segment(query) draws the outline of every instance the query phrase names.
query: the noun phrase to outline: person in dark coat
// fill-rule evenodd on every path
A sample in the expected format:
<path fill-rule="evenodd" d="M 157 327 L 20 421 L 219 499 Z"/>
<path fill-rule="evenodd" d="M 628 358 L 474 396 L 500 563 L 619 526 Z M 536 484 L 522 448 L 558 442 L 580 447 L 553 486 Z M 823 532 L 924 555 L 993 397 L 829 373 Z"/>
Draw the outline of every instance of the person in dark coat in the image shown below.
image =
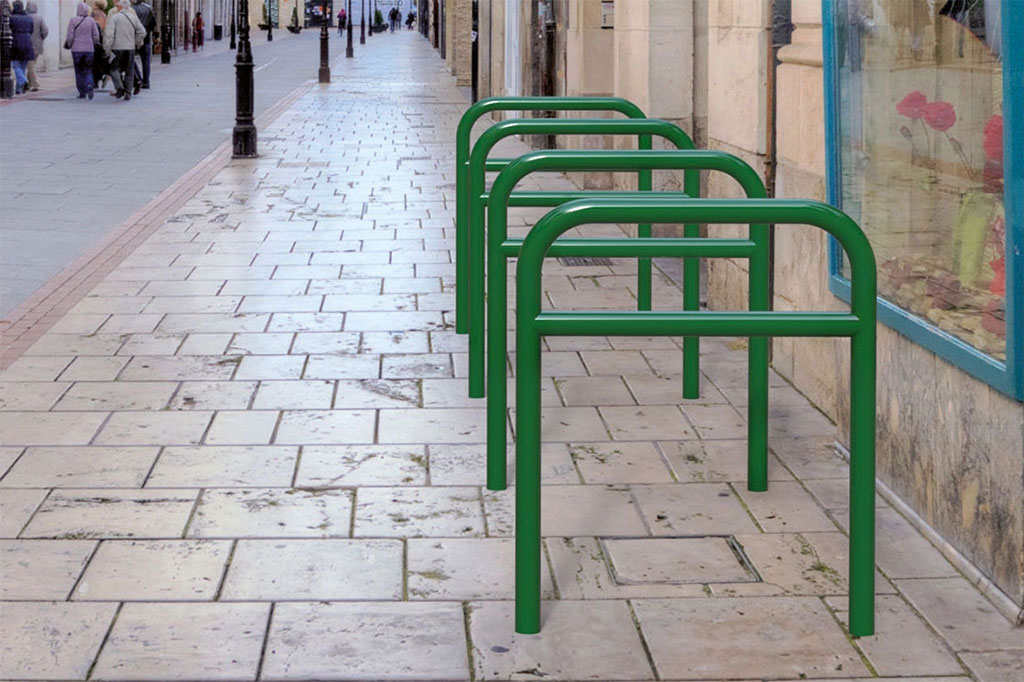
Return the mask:
<path fill-rule="evenodd" d="M 132 0 L 134 9 L 147 34 L 143 47 L 138 51 L 141 62 L 141 89 L 150 89 L 151 61 L 153 49 L 153 37 L 157 24 L 152 7 L 146 0 Z"/>
<path fill-rule="evenodd" d="M 91 0 L 92 10 L 91 16 L 97 24 L 101 37 L 101 41 L 94 46 L 93 71 L 93 81 L 96 89 L 104 87 L 109 76 L 108 56 L 106 54 L 102 44 L 102 36 L 105 30 L 107 18 L 106 7 L 106 0 Z"/>
<path fill-rule="evenodd" d="M 15 94 L 21 94 L 26 90 L 27 78 L 27 63 L 35 59 L 35 54 L 32 43 L 33 20 L 26 12 L 23 0 L 14 0 L 10 17 L 10 28 L 13 35 L 13 43 L 11 57 L 16 79 L 16 85 Z"/>

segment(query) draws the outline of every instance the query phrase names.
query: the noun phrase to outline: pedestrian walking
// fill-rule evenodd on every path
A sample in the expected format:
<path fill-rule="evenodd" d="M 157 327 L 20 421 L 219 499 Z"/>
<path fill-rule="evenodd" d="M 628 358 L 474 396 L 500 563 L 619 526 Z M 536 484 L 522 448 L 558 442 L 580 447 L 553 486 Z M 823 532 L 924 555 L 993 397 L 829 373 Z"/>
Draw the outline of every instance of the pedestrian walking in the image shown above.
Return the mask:
<path fill-rule="evenodd" d="M 27 14 L 22 0 L 14 0 L 9 21 L 13 41 L 11 55 L 11 60 L 15 75 L 15 94 L 21 94 L 27 90 L 27 63 L 35 58 L 32 42 L 33 21 Z"/>
<path fill-rule="evenodd" d="M 139 53 L 141 64 L 141 89 L 150 89 L 151 61 L 153 50 L 154 34 L 157 24 L 152 6 L 145 0 L 133 0 L 133 9 L 146 31 L 146 38 L 143 46 Z"/>
<path fill-rule="evenodd" d="M 27 63 L 27 73 L 28 87 L 30 91 L 39 91 L 39 83 L 36 73 L 36 65 L 43 55 L 44 47 L 44 41 L 49 34 L 48 26 L 42 16 L 38 14 L 38 7 L 36 2 L 29 0 L 26 4 L 26 11 L 33 21 L 32 43 L 35 54 L 34 58 Z"/>
<path fill-rule="evenodd" d="M 134 62 L 135 52 L 144 42 L 146 33 L 144 28 L 132 9 L 130 0 L 118 0 L 117 7 L 119 11 L 108 17 L 103 44 L 111 65 L 110 74 L 116 88 L 113 95 L 118 98 L 123 97 L 126 101 L 131 99 L 133 91 L 138 92 L 135 87 L 134 76 L 135 67 Z"/>
<path fill-rule="evenodd" d="M 95 84 L 93 77 L 93 63 L 95 46 L 101 39 L 98 25 L 90 15 L 91 9 L 83 2 L 77 6 L 76 17 L 69 20 L 64 46 L 71 51 L 72 55 L 79 98 L 93 99 Z"/>
<path fill-rule="evenodd" d="M 347 15 L 346 10 L 343 8 L 339 11 L 338 16 L 339 36 L 344 36 L 344 32 L 346 28 L 347 24 Z"/>
<path fill-rule="evenodd" d="M 93 77 L 94 87 L 98 89 L 104 87 L 108 78 L 108 57 L 102 43 L 102 36 L 104 35 L 107 21 L 107 0 L 91 0 L 92 10 L 90 15 L 97 25 L 101 38 L 94 47 L 93 60 Z"/>
<path fill-rule="evenodd" d="M 204 43 L 204 23 L 201 12 L 197 12 L 193 20 L 192 27 L 192 36 L 193 52 L 196 52 Z"/>
<path fill-rule="evenodd" d="M 398 9 L 393 6 L 389 14 L 390 28 L 390 32 L 395 32 L 400 17 L 400 13 Z"/>
<path fill-rule="evenodd" d="M 406 21 L 406 26 L 407 30 L 413 30 L 413 25 L 416 19 L 416 14 L 410 11 L 407 16 Z"/>

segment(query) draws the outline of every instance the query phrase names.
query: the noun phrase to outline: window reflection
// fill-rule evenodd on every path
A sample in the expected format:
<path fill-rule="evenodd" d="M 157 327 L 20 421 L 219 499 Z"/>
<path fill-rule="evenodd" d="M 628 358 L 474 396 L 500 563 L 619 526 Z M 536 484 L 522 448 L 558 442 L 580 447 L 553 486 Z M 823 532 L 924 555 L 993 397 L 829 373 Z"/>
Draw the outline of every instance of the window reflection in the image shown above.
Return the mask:
<path fill-rule="evenodd" d="M 1005 215 L 1003 205 L 1003 142 L 1000 1 L 990 0 L 839 0 L 836 11 L 840 91 L 839 116 L 842 202 L 845 210 L 858 219 L 870 238 L 878 259 L 880 295 L 994 357 L 1005 360 Z"/>

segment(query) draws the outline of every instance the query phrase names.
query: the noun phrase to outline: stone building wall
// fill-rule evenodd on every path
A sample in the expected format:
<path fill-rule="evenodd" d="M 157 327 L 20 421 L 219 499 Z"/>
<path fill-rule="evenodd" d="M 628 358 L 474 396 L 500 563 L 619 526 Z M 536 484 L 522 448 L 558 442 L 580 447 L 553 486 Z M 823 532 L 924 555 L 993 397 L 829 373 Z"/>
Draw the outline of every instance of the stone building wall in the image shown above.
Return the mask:
<path fill-rule="evenodd" d="M 482 99 L 491 96 L 491 71 L 488 67 L 492 60 L 491 32 L 490 27 L 492 19 L 491 3 L 481 1 L 478 6 L 478 21 L 479 61 L 477 89 L 478 97 Z"/>
<path fill-rule="evenodd" d="M 439 43 L 439 31 L 435 30 L 435 25 L 439 20 L 435 13 L 435 5 L 439 14 L 440 3 L 435 0 L 429 0 L 427 4 L 427 28 L 428 32 L 427 37 L 432 45 Z"/>
<path fill-rule="evenodd" d="M 443 42 L 445 63 L 449 70 L 454 74 L 455 44 L 455 24 L 456 4 L 458 0 L 444 0 L 444 5 L 442 9 L 443 33 Z"/>
<path fill-rule="evenodd" d="M 449 35 L 448 45 L 452 53 L 451 69 L 458 86 L 470 86 L 472 82 L 472 67 L 471 63 L 472 55 L 472 0 L 450 0 L 450 7 L 452 31 Z"/>
<path fill-rule="evenodd" d="M 670 0 L 637 0 L 628 3 L 616 2 L 613 56 L 614 94 L 634 102 L 650 117 L 664 119 L 689 132 L 694 128 L 694 16 L 703 4 Z M 682 191 L 682 172 L 660 171 L 653 176 L 655 190 Z M 636 187 L 636 174 L 616 174 L 613 181 L 617 189 L 632 189 Z M 682 236 L 682 226 L 658 225 L 653 228 L 655 236 Z M 636 140 L 617 137 L 614 143 L 617 148 L 636 148 Z M 673 146 L 659 138 L 654 138 L 655 149 Z"/>
<path fill-rule="evenodd" d="M 488 27 L 490 34 L 488 39 L 491 58 L 489 67 L 482 63 L 480 69 L 489 71 L 489 96 L 500 96 L 505 94 L 505 3 L 498 0 L 492 0 L 488 3 L 490 7 L 490 21 Z"/>
<path fill-rule="evenodd" d="M 768 147 L 767 126 L 767 96 L 769 23 L 770 0 L 710 0 L 708 8 L 707 59 L 707 147 L 732 153 L 744 160 L 765 177 Z M 711 259 L 707 262 L 709 307 L 720 309 L 745 309 L 748 295 L 747 261 L 743 260 Z M 735 182 L 722 174 L 708 174 L 704 187 L 706 197 L 738 197 L 744 194 Z M 747 236 L 747 226 L 723 226 L 708 228 L 711 236 Z"/>

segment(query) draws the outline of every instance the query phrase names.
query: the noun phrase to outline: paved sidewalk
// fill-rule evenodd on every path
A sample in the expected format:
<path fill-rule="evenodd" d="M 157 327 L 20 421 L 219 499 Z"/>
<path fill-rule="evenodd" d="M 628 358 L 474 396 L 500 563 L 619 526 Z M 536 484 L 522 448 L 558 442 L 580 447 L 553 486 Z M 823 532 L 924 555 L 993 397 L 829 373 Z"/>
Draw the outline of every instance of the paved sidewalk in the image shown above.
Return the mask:
<path fill-rule="evenodd" d="M 705 342 L 703 398 L 679 401 L 680 346 L 673 339 L 551 339 L 545 355 L 545 623 L 542 635 L 515 636 L 512 627 L 512 497 L 483 490 L 483 403 L 465 398 L 465 342 L 452 331 L 453 127 L 467 104 L 427 42 L 414 33 L 372 37 L 356 61 L 339 61 L 332 86 L 312 89 L 260 134 L 260 159 L 232 162 L 0 377 L 0 555 L 0 679 L 99 680 L 714 680 L 895 679 L 1002 682 L 1024 679 L 1024 638 L 895 510 L 879 499 L 878 635 L 853 641 L 845 634 L 847 467 L 830 446 L 836 428 L 774 374 L 769 493 L 749 493 L 744 489 L 744 357 L 742 341 Z M 597 267 L 546 266 L 547 299 L 557 307 L 630 306 L 633 296 L 630 262 Z M 659 277 L 654 296 L 661 307 L 679 306 L 681 297 L 666 277 Z M 520 233 L 532 215 L 519 211 Z"/>

